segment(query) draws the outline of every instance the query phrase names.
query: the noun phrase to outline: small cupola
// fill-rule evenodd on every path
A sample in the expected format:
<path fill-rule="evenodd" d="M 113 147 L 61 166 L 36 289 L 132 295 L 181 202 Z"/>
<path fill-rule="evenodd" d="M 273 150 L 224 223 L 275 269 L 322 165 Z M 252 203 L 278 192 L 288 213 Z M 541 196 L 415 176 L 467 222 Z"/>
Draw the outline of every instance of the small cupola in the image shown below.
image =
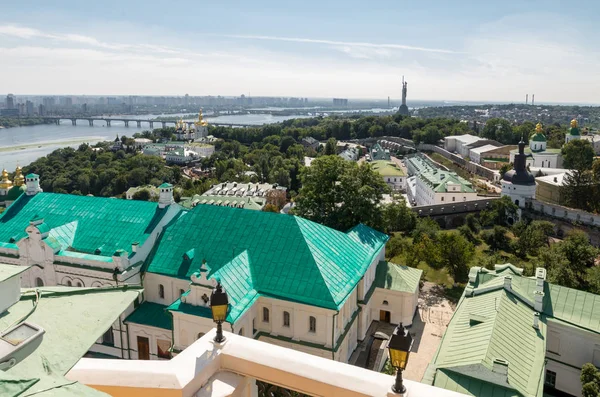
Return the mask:
<path fill-rule="evenodd" d="M 158 187 L 159 191 L 159 208 L 164 208 L 174 203 L 173 190 L 173 185 L 172 185 L 168 183 L 163 183 Z"/>
<path fill-rule="evenodd" d="M 28 196 L 32 196 L 40 192 L 42 192 L 42 190 L 40 186 L 40 182 L 39 175 L 33 173 L 29 173 L 25 178 L 26 184 L 27 190 L 26 188 L 26 193 Z"/>

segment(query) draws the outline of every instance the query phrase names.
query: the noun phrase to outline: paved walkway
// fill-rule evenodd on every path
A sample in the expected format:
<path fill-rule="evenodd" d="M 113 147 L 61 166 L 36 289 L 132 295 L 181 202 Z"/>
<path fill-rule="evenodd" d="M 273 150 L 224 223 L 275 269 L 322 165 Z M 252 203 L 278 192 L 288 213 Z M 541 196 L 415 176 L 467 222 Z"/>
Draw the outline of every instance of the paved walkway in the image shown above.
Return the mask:
<path fill-rule="evenodd" d="M 431 362 L 439 346 L 441 339 L 454 312 L 454 306 L 444 297 L 442 288 L 433 283 L 425 282 L 418 299 L 418 313 L 415 317 L 410 331 L 414 338 L 413 347 L 407 367 L 403 374 L 405 378 L 415 381 L 421 381 L 429 363 Z"/>
<path fill-rule="evenodd" d="M 407 379 L 420 382 L 428 366 L 432 360 L 437 350 L 447 326 L 454 312 L 454 306 L 444 297 L 442 288 L 432 283 L 425 282 L 418 299 L 418 312 L 415 316 L 409 331 L 413 337 L 413 347 L 406 370 L 403 375 Z M 351 357 L 349 363 L 364 368 L 368 359 L 373 366 L 379 343 L 372 343 L 370 360 L 368 350 L 372 335 L 378 331 L 390 337 L 396 325 L 374 321 L 367 332 L 365 339 L 359 345 Z"/>

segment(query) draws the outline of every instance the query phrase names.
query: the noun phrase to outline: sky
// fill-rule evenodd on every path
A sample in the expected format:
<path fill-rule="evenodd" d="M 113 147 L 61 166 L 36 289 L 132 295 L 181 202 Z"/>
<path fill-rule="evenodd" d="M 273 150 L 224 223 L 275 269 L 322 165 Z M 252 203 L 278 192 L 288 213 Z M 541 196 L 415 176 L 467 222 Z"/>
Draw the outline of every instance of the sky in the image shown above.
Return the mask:
<path fill-rule="evenodd" d="M 400 98 L 402 75 L 408 83 L 408 100 L 437 100 L 460 101 L 524 101 L 526 93 L 535 94 L 536 103 L 552 102 L 600 103 L 600 24 L 595 20 L 600 13 L 600 1 L 515 0 L 491 1 L 401 1 L 310 0 L 296 1 L 189 1 L 167 2 L 127 0 L 10 1 L 0 0 L 0 93 L 28 94 L 111 95 L 227 95 L 370 98 Z"/>

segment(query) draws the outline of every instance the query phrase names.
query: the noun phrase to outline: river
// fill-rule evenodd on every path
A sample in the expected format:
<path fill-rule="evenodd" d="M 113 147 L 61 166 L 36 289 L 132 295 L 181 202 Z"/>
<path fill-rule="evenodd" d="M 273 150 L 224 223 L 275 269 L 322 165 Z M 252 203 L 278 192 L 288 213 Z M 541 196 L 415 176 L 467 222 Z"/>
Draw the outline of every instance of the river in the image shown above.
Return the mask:
<path fill-rule="evenodd" d="M 77 147 L 84 142 L 92 144 L 106 140 L 114 140 L 116 136 L 126 135 L 131 137 L 134 133 L 149 129 L 148 124 L 142 124 L 141 128 L 137 127 L 136 123 L 131 123 L 126 128 L 123 122 L 111 122 L 111 127 L 106 127 L 105 122 L 95 121 L 92 128 L 86 120 L 79 120 L 77 125 L 73 126 L 70 120 L 63 120 L 60 125 L 50 124 L 0 129 L 0 166 L 12 172 L 18 164 L 24 166 L 49 153 L 59 148 L 68 146 Z M 247 114 L 243 115 L 227 115 L 206 118 L 208 122 L 247 124 L 261 125 L 280 122 L 292 118 L 300 118 L 309 116 L 275 116 L 268 114 Z M 170 114 L 172 115 L 114 116 L 135 119 L 152 119 L 160 116 L 179 117 L 183 114 Z"/>

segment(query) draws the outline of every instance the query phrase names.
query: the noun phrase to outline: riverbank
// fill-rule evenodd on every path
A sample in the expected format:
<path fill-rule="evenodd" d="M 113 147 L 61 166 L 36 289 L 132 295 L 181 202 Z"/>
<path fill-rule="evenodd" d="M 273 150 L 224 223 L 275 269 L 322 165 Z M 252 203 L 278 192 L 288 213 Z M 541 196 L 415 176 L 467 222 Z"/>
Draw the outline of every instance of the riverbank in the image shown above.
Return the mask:
<path fill-rule="evenodd" d="M 45 124 L 51 124 L 51 122 L 46 121 L 40 118 L 27 118 L 25 119 L 9 117 L 0 117 L 0 128 L 5 129 L 17 127 L 28 126 L 38 125 Z"/>

